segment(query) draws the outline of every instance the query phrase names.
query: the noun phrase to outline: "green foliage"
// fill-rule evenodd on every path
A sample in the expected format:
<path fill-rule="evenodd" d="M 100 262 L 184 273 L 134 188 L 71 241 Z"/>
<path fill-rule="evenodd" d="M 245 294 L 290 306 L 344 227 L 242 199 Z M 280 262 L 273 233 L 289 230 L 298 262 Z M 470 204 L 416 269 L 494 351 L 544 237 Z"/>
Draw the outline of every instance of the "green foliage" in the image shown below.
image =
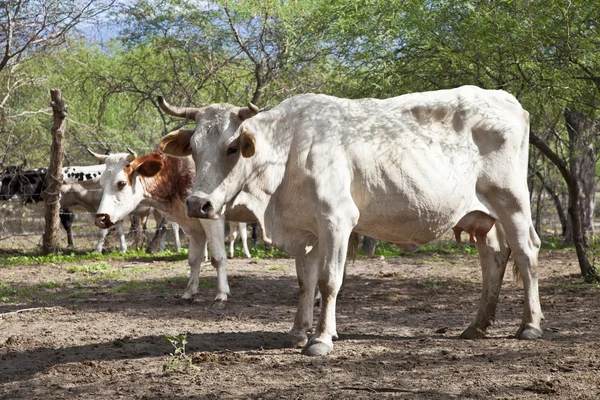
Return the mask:
<path fill-rule="evenodd" d="M 461 254 L 476 255 L 477 251 L 474 245 L 465 243 L 458 244 L 453 240 L 443 240 L 441 241 L 433 242 L 420 247 L 413 252 L 406 252 L 395 246 L 386 242 L 378 241 L 375 251 L 375 256 L 389 258 L 403 256 L 409 256 L 412 254 Z M 364 256 L 362 249 L 359 252 L 359 256 Z"/>
<path fill-rule="evenodd" d="M 187 259 L 187 249 L 183 249 L 178 253 L 168 249 L 164 251 L 152 254 L 147 253 L 143 250 L 129 250 L 125 253 L 117 252 L 112 252 L 101 254 L 93 252 L 78 254 L 73 252 L 68 254 L 56 253 L 42 256 L 37 254 L 18 256 L 4 256 L 0 255 L 0 265 L 5 266 L 30 263 L 35 264 L 74 263 L 84 261 L 97 260 L 97 261 L 130 259 L 135 260 L 171 260 L 175 261 Z M 76 272 L 76 267 L 73 268 L 70 272 Z M 100 266 L 106 264 L 98 263 Z"/>
<path fill-rule="evenodd" d="M 270 246 L 266 247 L 264 244 L 260 244 L 249 248 L 250 253 L 253 259 L 257 260 L 265 258 L 291 258 L 287 254 L 280 250 L 274 247 Z"/>
<path fill-rule="evenodd" d="M 588 240 L 587 256 L 592 266 L 592 271 L 584 277 L 586 283 L 600 283 L 600 235 L 591 235 Z"/>

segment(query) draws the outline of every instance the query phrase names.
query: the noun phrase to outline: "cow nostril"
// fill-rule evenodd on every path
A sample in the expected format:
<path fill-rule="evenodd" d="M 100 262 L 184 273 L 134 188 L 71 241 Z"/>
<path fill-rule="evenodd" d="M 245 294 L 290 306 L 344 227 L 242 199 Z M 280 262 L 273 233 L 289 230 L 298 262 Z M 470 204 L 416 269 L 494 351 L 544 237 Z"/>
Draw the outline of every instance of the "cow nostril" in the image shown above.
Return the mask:
<path fill-rule="evenodd" d="M 95 219 L 95 224 L 99 227 L 105 229 L 113 225 L 113 224 L 110 220 L 110 216 L 107 214 L 96 214 Z"/>
<path fill-rule="evenodd" d="M 213 207 L 211 203 L 210 202 L 206 202 L 202 207 L 201 209 L 203 213 L 207 214 L 213 211 Z"/>

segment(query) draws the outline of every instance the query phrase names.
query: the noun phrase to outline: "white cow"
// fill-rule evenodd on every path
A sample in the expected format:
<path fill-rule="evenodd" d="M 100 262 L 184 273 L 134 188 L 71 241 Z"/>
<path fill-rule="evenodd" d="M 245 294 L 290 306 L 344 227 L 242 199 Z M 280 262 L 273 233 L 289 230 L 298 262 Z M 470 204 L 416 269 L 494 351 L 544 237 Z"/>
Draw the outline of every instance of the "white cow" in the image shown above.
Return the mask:
<path fill-rule="evenodd" d="M 189 281 L 182 298 L 191 300 L 198 291 L 201 262 L 205 259 L 207 241 L 211 256 L 211 262 L 217 272 L 217 294 L 212 305 L 217 308 L 224 308 L 227 304 L 229 289 L 226 273 L 226 256 L 224 240 L 224 219 L 210 220 L 203 220 L 187 217 L 184 202 L 191 190 L 195 177 L 194 164 L 191 158 L 172 158 L 158 152 L 154 152 L 139 158 L 129 154 L 119 154 L 109 155 L 105 161 L 107 168 L 101 178 L 101 183 L 104 190 L 102 200 L 96 214 L 96 225 L 101 228 L 109 227 L 126 216 L 139 205 L 148 205 L 157 209 L 168 219 L 178 223 L 189 238 L 189 256 L 188 261 L 191 269 Z M 245 223 L 239 228 L 246 230 Z"/>
<path fill-rule="evenodd" d="M 230 258 L 234 258 L 234 253 L 235 241 L 239 235 L 240 239 L 242 243 L 244 253 L 247 258 L 251 258 L 247 243 L 247 223 L 233 222 L 230 221 L 229 224 L 230 228 L 229 237 L 228 236 L 229 241 L 230 249 L 229 247 Z"/>
<path fill-rule="evenodd" d="M 503 91 L 490 91 L 471 86 L 456 89 L 410 94 L 384 100 L 370 99 L 351 100 L 312 94 L 294 96 L 262 114 L 252 105 L 242 108 L 220 103 L 199 109 L 173 107 L 163 102 L 163 109 L 170 114 L 196 120 L 196 131 L 175 131 L 163 138 L 160 147 L 164 153 L 180 156 L 192 154 L 196 163 L 197 177 L 192 194 L 186 201 L 189 216 L 216 219 L 235 208 L 244 207 L 256 217 L 262 228 L 264 240 L 295 256 L 300 290 L 298 311 L 290 333 L 291 345 L 304 346 L 302 354 L 323 355 L 331 351 L 337 334 L 335 314 L 336 299 L 341 282 L 348 240 L 351 230 L 404 247 L 418 246 L 435 239 L 453 227 L 467 232 L 475 239 L 483 273 L 482 297 L 475 319 L 461 336 L 465 338 L 481 338 L 493 322 L 501 283 L 511 250 L 524 283 L 524 310 L 517 336 L 523 340 L 541 337 L 540 321 L 542 316 L 538 293 L 537 260 L 540 241 L 532 225 L 527 183 L 529 116 L 514 97 Z M 323 297 L 323 307 L 312 339 L 306 340 L 313 321 L 312 298 L 317 281 Z"/>

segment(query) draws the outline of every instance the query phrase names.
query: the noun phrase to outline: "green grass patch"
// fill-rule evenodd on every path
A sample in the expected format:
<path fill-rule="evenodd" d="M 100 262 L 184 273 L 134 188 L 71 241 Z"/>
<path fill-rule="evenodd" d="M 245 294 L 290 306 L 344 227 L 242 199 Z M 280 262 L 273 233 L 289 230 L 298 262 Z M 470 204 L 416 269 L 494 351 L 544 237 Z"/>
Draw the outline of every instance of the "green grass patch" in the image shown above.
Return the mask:
<path fill-rule="evenodd" d="M 8 284 L 0 283 L 0 300 L 5 303 L 26 301 L 30 301 L 34 298 L 50 298 L 56 295 L 56 289 L 60 288 L 61 285 L 55 280 L 49 280 L 51 281 L 40 282 L 36 284 L 27 286 L 10 285 Z"/>
<path fill-rule="evenodd" d="M 30 253 L 14 256 L 4 255 L 0 255 L 0 266 L 6 266 L 28 264 L 45 264 L 74 263 L 86 261 L 123 260 L 142 260 L 165 261 L 178 261 L 187 259 L 188 253 L 187 249 L 183 249 L 179 252 L 168 250 L 152 254 L 147 253 L 143 250 L 130 250 L 125 253 L 113 252 L 102 254 L 93 252 L 85 253 L 74 252 L 66 253 L 58 253 L 47 255 L 41 255 L 34 253 Z"/>

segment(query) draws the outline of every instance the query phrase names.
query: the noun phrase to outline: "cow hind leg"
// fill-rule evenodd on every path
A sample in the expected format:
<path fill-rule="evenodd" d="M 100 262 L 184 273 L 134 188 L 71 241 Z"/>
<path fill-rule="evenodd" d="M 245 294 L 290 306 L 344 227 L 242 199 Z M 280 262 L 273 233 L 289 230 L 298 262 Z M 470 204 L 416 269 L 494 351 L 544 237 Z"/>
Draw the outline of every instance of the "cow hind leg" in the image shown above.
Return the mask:
<path fill-rule="evenodd" d="M 474 322 L 461 334 L 461 338 L 468 339 L 476 339 L 483 338 L 486 333 L 486 329 L 494 323 L 497 304 L 500 290 L 506 267 L 511 250 L 506 244 L 502 227 L 499 223 L 496 223 L 489 232 L 485 233 L 479 232 L 476 236 L 475 246 L 478 250 L 482 271 L 483 284 L 481 298 L 478 311 Z"/>
<path fill-rule="evenodd" d="M 230 258 L 234 258 L 235 240 L 237 239 L 238 233 L 238 228 L 239 224 L 237 223 L 230 222 L 230 230 L 228 240 L 229 238 L 229 254 Z"/>
<path fill-rule="evenodd" d="M 239 232 L 245 256 L 250 259 L 251 257 L 248 246 L 247 224 L 245 223 L 239 223 Z"/>
<path fill-rule="evenodd" d="M 541 242 L 534 229 L 529 210 L 528 198 L 526 194 L 519 197 L 504 192 L 502 196 L 496 197 L 504 200 L 495 207 L 499 215 L 499 220 L 503 225 L 508 244 L 512 251 L 514 260 L 522 278 L 524 289 L 524 307 L 521 325 L 515 336 L 521 339 L 538 339 L 542 334 L 540 323 L 543 316 L 540 305 L 537 273 L 538 255 Z"/>
<path fill-rule="evenodd" d="M 180 227 L 178 226 L 180 225 L 175 222 L 171 222 L 174 235 L 175 244 L 175 248 L 176 252 L 180 252 L 181 250 L 181 245 L 179 231 Z"/>
<path fill-rule="evenodd" d="M 72 225 L 74 218 L 74 213 L 67 209 L 61 209 L 59 214 L 61 223 L 67 234 L 68 247 L 70 248 L 74 247 L 73 239 L 72 234 Z"/>

